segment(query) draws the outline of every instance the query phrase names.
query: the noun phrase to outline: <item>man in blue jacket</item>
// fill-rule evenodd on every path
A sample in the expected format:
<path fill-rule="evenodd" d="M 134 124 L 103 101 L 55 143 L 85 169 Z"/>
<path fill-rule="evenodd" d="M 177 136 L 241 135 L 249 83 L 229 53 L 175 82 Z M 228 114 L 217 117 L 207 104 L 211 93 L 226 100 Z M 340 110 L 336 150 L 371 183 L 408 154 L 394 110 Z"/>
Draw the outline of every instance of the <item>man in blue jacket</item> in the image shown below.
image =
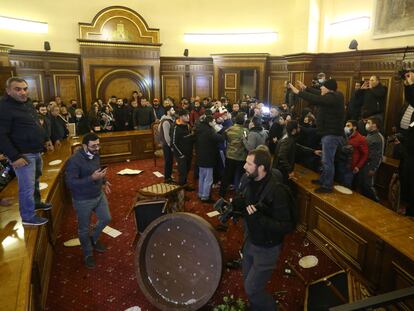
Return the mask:
<path fill-rule="evenodd" d="M 0 99 L 0 151 L 7 157 L 14 169 L 18 179 L 19 191 L 19 207 L 23 225 L 42 225 L 47 223 L 48 219 L 36 215 L 34 210 L 51 210 L 52 204 L 40 202 L 39 179 L 42 174 L 42 162 L 41 153 L 46 149 L 52 151 L 53 147 L 48 136 L 41 126 L 39 120 L 38 115 L 28 96 L 28 84 L 24 79 L 17 77 L 10 77 L 6 83 L 6 91 L 7 95 Z"/>
<path fill-rule="evenodd" d="M 71 156 L 66 165 L 66 183 L 72 194 L 72 202 L 78 218 L 78 233 L 83 252 L 86 267 L 91 269 L 95 267 L 95 260 L 93 256 L 93 248 L 98 252 L 106 252 L 106 246 L 99 241 L 99 237 L 102 231 L 111 220 L 106 194 L 110 194 L 110 183 L 105 179 L 107 169 L 100 166 L 99 150 L 100 146 L 99 141 L 99 137 L 94 133 L 88 133 L 83 137 L 82 146 L 76 153 Z M 90 224 L 90 220 L 92 212 L 96 213 L 97 221 L 92 232 L 89 232 Z"/>

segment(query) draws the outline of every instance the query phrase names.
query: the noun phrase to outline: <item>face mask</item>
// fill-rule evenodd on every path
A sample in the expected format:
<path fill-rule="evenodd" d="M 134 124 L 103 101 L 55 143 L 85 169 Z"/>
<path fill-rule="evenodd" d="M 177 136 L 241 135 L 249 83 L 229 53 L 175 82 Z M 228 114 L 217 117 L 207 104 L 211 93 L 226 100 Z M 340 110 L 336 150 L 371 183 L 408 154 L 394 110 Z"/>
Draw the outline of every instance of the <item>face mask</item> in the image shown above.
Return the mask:
<path fill-rule="evenodd" d="M 318 81 L 321 85 L 324 81 L 324 79 L 318 79 Z"/>
<path fill-rule="evenodd" d="M 365 127 L 366 131 L 370 132 L 368 131 L 370 131 L 370 127 L 369 124 L 366 124 Z"/>
<path fill-rule="evenodd" d="M 352 133 L 352 129 L 347 127 L 346 128 L 345 126 L 344 131 L 347 136 L 350 136 Z"/>
<path fill-rule="evenodd" d="M 80 119 L 82 116 L 82 114 L 76 114 L 76 118 Z"/>

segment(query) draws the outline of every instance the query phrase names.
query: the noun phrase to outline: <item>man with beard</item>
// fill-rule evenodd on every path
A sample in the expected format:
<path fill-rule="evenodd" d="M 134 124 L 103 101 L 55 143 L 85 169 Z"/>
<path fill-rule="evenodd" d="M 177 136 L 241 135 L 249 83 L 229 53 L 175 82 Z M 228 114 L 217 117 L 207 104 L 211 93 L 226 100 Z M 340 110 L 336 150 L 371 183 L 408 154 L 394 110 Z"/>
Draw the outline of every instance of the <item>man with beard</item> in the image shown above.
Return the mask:
<path fill-rule="evenodd" d="M 256 149 L 248 153 L 244 167 L 246 173 L 240 182 L 239 195 L 244 198 L 246 206 L 244 219 L 245 223 L 245 242 L 243 248 L 242 270 L 245 289 L 252 311 L 272 311 L 276 309 L 276 304 L 270 293 L 266 292 L 266 285 L 271 276 L 281 250 L 284 236 L 294 229 L 295 218 L 291 210 L 291 198 L 286 186 L 278 182 L 278 177 L 271 171 L 271 156 L 269 152 L 263 149 Z"/>
<path fill-rule="evenodd" d="M 84 257 L 85 266 L 91 269 L 95 267 L 95 260 L 93 256 L 93 248 L 98 252 L 106 252 L 106 246 L 100 242 L 99 237 L 102 231 L 111 220 L 107 199 L 105 194 L 109 194 L 111 185 L 106 179 L 107 169 L 100 166 L 99 150 L 100 146 L 99 137 L 94 133 L 88 133 L 83 137 L 82 146 L 76 153 L 71 156 L 66 165 L 66 183 L 72 195 L 73 206 L 76 212 L 78 220 L 78 232 Z M 96 213 L 97 221 L 92 232 L 90 234 L 90 222 L 92 211 Z"/>
<path fill-rule="evenodd" d="M 200 116 L 204 114 L 205 110 L 205 109 L 201 107 L 200 102 L 196 97 L 195 103 L 194 101 L 194 106 L 191 112 L 190 113 L 190 124 L 193 128 L 200 117 Z"/>
<path fill-rule="evenodd" d="M 6 83 L 6 93 L 8 94 L 0 99 L 0 150 L 9 160 L 14 170 L 18 180 L 19 194 L 19 207 L 23 225 L 31 225 L 36 226 L 46 224 L 48 219 L 36 215 L 34 210 L 39 209 L 48 210 L 52 208 L 52 204 L 40 202 L 39 179 L 42 174 L 42 160 L 41 153 L 44 149 L 53 150 L 53 146 L 49 140 L 45 136 L 38 119 L 38 115 L 31 102 L 28 96 L 28 84 L 24 79 L 17 77 L 10 77 Z"/>
<path fill-rule="evenodd" d="M 155 98 L 153 101 L 153 107 L 154 115 L 156 120 L 160 120 L 164 115 L 164 108 L 160 103 L 158 98 Z"/>
<path fill-rule="evenodd" d="M 45 104 L 40 104 L 36 107 L 37 111 L 38 109 L 39 117 L 44 119 L 42 120 L 44 121 L 42 125 L 47 136 L 48 137 L 50 138 L 51 134 L 51 123 L 50 116 L 49 116 L 47 108 Z"/>

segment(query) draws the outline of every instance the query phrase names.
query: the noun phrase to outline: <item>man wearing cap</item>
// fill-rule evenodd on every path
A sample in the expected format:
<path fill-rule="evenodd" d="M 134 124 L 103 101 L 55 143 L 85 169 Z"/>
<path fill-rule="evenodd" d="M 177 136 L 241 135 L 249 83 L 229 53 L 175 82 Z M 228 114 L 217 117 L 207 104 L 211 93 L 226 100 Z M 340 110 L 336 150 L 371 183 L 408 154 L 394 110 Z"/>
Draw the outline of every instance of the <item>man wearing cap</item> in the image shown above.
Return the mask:
<path fill-rule="evenodd" d="M 179 180 L 179 185 L 187 185 L 187 175 L 190 170 L 193 150 L 193 144 L 195 140 L 195 136 L 191 133 L 189 125 L 189 111 L 183 109 L 178 112 L 179 117 L 176 122 L 172 129 L 172 145 L 175 159 L 176 159 L 178 164 Z M 193 189 L 187 186 L 187 190 L 193 190 Z"/>
<path fill-rule="evenodd" d="M 158 98 L 155 98 L 153 101 L 153 107 L 154 115 L 156 120 L 159 120 L 164 116 L 165 112 L 164 108 L 160 103 Z"/>
<path fill-rule="evenodd" d="M 342 143 L 343 129 L 343 125 L 345 113 L 344 104 L 344 97 L 342 93 L 337 91 L 337 84 L 335 79 L 328 79 L 321 87 L 321 95 L 314 94 L 300 81 L 297 82 L 301 91 L 291 84 L 289 84 L 293 92 L 303 99 L 313 102 L 319 108 L 317 120 L 317 132 L 322 138 L 322 171 L 320 179 L 312 181 L 321 186 L 314 191 L 318 193 L 327 193 L 332 192 L 334 175 L 335 173 L 334 161 L 336 150 Z"/>

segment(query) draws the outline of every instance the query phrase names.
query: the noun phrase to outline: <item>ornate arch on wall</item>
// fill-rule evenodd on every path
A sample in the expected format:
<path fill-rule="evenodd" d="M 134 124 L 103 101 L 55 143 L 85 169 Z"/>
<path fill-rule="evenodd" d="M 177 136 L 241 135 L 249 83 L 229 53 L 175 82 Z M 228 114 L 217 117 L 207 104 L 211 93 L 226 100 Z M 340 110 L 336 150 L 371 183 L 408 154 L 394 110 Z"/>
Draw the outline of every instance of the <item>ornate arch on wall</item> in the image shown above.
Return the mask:
<path fill-rule="evenodd" d="M 147 99 L 151 99 L 152 97 L 151 87 L 148 84 L 144 77 L 139 73 L 129 69 L 115 69 L 107 73 L 97 82 L 96 89 L 96 98 L 107 98 L 112 95 L 122 98 L 130 98 L 132 94 L 132 91 L 141 91 Z M 118 86 L 121 85 L 126 89 L 119 89 Z M 116 87 L 114 91 L 112 91 L 112 87 Z M 105 93 L 111 91 L 110 95 Z M 130 83 L 125 83 L 127 81 Z"/>
<path fill-rule="evenodd" d="M 159 38 L 159 29 L 149 27 L 147 23 L 141 15 L 135 11 L 129 8 L 121 6 L 111 6 L 100 11 L 93 19 L 91 23 L 79 23 L 79 41 L 95 41 L 118 42 L 141 44 L 160 45 Z"/>

